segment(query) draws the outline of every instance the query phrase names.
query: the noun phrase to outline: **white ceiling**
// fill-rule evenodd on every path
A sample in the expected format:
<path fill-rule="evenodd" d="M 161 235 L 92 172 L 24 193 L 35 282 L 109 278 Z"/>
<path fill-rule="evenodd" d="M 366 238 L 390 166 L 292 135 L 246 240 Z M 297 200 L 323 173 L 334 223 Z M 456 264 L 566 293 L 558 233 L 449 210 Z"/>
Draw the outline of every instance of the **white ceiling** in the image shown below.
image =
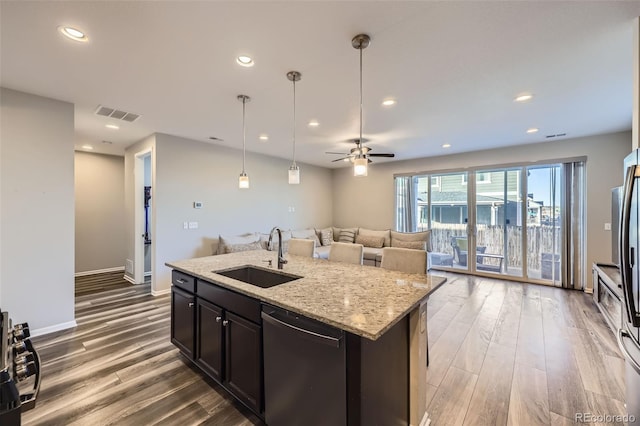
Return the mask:
<path fill-rule="evenodd" d="M 364 134 L 374 152 L 396 152 L 396 160 L 546 141 L 546 135 L 566 133 L 566 138 L 631 129 L 632 104 L 632 20 L 640 14 L 639 1 L 559 2 L 414 2 L 389 1 L 361 2 L 243 2 L 125 2 L 1 1 L 1 86 L 75 103 L 76 147 L 89 143 L 99 152 L 123 155 L 125 147 L 157 131 L 207 142 L 210 135 L 224 139 L 219 145 L 242 148 L 242 106 L 235 96 L 245 93 L 253 99 L 247 106 L 247 150 L 287 158 L 291 158 L 292 108 L 292 85 L 285 74 L 292 69 L 303 73 L 297 86 L 297 160 L 326 167 L 345 166 L 324 151 L 348 151 L 353 145 L 345 141 L 358 136 L 358 51 L 351 46 L 351 38 L 362 31 L 372 36 L 371 46 L 364 51 Z M 119 131 L 105 128 L 112 120 L 93 114 L 99 104 L 143 115 L 136 123 L 119 122 Z M 70 42 L 56 30 L 59 25 L 75 26 L 87 32 L 89 43 Z M 240 54 L 252 55 L 256 64 L 251 68 L 240 67 L 234 60 Z M 522 104 L 513 102 L 513 98 L 524 91 L 536 94 L 532 101 Z M 380 104 L 387 97 L 397 98 L 397 105 L 388 109 Z M 306 126 L 311 118 L 320 121 L 317 129 Z M 530 126 L 541 129 L 536 135 L 524 133 Z M 257 138 L 263 133 L 270 135 L 266 143 Z"/>

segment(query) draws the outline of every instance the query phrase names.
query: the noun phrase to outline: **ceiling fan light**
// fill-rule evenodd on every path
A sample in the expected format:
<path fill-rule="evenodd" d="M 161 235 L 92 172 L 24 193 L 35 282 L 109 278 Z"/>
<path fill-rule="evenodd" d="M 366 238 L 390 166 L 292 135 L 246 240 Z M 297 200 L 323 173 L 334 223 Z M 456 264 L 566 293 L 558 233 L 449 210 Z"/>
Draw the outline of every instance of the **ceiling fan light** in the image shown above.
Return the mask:
<path fill-rule="evenodd" d="M 355 159 L 354 160 L 354 176 L 357 177 L 366 177 L 368 173 L 368 162 L 367 158 L 363 157 L 359 157 Z"/>
<path fill-rule="evenodd" d="M 300 170 L 298 166 L 297 165 L 293 165 L 289 168 L 288 173 L 288 183 L 291 184 L 300 184 Z"/>

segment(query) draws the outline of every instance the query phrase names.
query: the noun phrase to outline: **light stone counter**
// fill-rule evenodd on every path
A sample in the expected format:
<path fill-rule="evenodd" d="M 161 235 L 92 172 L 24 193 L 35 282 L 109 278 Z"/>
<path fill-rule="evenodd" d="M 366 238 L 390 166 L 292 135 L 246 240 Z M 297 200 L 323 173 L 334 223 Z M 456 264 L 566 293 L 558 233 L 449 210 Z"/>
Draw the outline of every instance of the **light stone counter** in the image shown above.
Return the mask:
<path fill-rule="evenodd" d="M 274 266 L 270 269 L 277 271 L 277 252 L 258 250 L 169 262 L 167 266 L 254 298 L 317 320 L 371 340 L 376 340 L 401 319 L 410 313 L 432 292 L 447 280 L 443 277 L 432 275 L 408 274 L 370 266 L 362 266 L 296 256 L 287 255 L 288 262 L 280 272 L 297 275 L 303 278 L 269 288 L 261 288 L 211 272 L 249 264 L 261 268 L 268 268 L 266 260 L 272 259 Z"/>

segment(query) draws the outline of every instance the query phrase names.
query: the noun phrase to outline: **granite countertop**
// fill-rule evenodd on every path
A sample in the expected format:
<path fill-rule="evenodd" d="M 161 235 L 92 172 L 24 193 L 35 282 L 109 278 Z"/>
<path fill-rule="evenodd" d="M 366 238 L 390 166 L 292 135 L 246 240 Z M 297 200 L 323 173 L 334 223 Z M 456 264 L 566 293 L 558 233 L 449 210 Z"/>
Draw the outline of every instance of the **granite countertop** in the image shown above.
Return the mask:
<path fill-rule="evenodd" d="M 270 269 L 277 271 L 277 252 L 257 250 L 168 262 L 167 266 L 254 298 L 317 320 L 371 340 L 377 339 L 418 305 L 426 297 L 446 281 L 444 277 L 432 275 L 408 274 L 370 266 L 363 266 L 290 255 L 286 256 L 288 262 L 280 272 L 297 275 L 303 278 L 269 288 L 262 288 L 211 272 L 249 264 L 261 268 L 268 268 L 266 260 L 272 260 L 274 266 Z"/>

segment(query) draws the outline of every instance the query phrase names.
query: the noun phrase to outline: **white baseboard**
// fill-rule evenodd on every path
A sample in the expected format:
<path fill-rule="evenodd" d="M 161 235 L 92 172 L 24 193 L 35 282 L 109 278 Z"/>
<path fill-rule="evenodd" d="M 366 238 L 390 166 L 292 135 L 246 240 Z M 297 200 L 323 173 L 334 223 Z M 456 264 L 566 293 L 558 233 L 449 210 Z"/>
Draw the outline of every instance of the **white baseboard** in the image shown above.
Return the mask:
<path fill-rule="evenodd" d="M 157 291 L 153 290 L 151 292 L 152 296 L 159 296 L 167 294 L 171 292 L 171 289 L 166 289 L 164 290 Z"/>
<path fill-rule="evenodd" d="M 78 272 L 75 273 L 75 277 L 77 277 L 91 275 L 110 272 L 124 271 L 124 266 L 118 266 L 120 267 L 115 267 L 97 270 Z"/>
<path fill-rule="evenodd" d="M 51 333 L 75 327 L 78 325 L 75 320 L 67 322 L 58 324 L 51 326 L 30 330 L 31 337 L 34 337 Z"/>
<path fill-rule="evenodd" d="M 123 277 L 125 280 L 133 284 L 136 284 L 135 280 L 131 277 L 125 274 Z"/>

